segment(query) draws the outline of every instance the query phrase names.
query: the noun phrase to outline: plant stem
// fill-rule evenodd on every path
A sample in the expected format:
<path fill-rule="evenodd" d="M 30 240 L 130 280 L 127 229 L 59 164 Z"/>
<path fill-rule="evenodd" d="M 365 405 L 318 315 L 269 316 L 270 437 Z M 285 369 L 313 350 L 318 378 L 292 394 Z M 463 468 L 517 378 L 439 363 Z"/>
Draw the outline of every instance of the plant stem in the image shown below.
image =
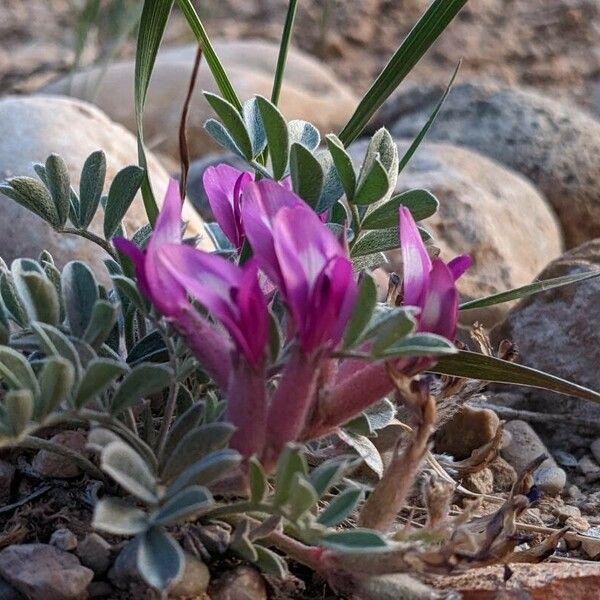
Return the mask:
<path fill-rule="evenodd" d="M 271 97 L 271 102 L 276 106 L 279 100 L 289 47 L 295 19 L 297 11 L 298 0 L 290 0 L 288 4 L 288 8 L 281 41 L 276 69 Z"/>
<path fill-rule="evenodd" d="M 19 442 L 19 446 L 30 449 L 43 450 L 66 457 L 73 461 L 76 465 L 95 479 L 99 480 L 106 483 L 106 478 L 102 471 L 89 460 L 79 453 L 67 447 L 45 439 L 28 435 L 24 439 Z"/>
<path fill-rule="evenodd" d="M 57 230 L 60 233 L 80 236 L 93 242 L 99 246 L 116 261 L 118 262 L 118 257 L 111 244 L 102 238 L 87 230 L 70 227 L 63 227 Z"/>

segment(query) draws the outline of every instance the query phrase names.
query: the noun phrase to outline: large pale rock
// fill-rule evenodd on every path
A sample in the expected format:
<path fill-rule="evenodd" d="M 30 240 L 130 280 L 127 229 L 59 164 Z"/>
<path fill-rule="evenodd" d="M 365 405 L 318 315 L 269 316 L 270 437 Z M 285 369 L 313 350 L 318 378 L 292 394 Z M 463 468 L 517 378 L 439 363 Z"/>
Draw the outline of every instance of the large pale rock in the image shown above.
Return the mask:
<path fill-rule="evenodd" d="M 11 545 L 0 552 L 0 574 L 12 585 L 29 599 L 62 600 L 80 600 L 87 597 L 86 589 L 93 577 L 93 571 L 81 565 L 78 559 L 74 555 L 45 544 Z"/>
<path fill-rule="evenodd" d="M 554 374 L 597 391 L 600 390 L 600 307 L 600 277 L 579 283 L 548 291 L 523 299 L 508 314 L 504 322 L 492 330 L 492 340 L 496 343 L 505 337 L 516 343 L 523 364 Z M 517 406 L 541 412 L 562 413 L 587 419 L 598 419 L 600 415 L 600 405 L 534 389 L 522 392 L 521 401 L 517 401 Z M 539 275 L 539 280 L 577 273 L 596 271 L 600 268 L 600 238 L 579 246 L 550 263 Z M 552 426 L 543 432 L 552 437 L 558 435 L 561 429 Z M 572 436 L 571 428 L 563 428 L 565 436 Z"/>
<path fill-rule="evenodd" d="M 470 150 L 444 144 L 424 143 L 398 179 L 397 192 L 413 188 L 429 189 L 440 200 L 440 208 L 437 214 L 424 222 L 424 226 L 433 233 L 435 245 L 441 249 L 441 256 L 447 260 L 464 253 L 471 255 L 474 261 L 472 268 L 459 280 L 458 287 L 464 299 L 473 299 L 530 283 L 542 267 L 551 259 L 560 255 L 562 244 L 560 231 L 554 215 L 544 199 L 528 181 L 495 162 Z M 501 304 L 486 309 L 465 312 L 462 317 L 470 321 L 479 320 L 491 326 L 505 314 L 508 306 Z M 350 147 L 353 158 L 362 159 L 367 146 L 362 142 Z M 399 142 L 400 155 L 408 147 L 408 142 Z"/>
<path fill-rule="evenodd" d="M 600 122 L 585 112 L 568 103 L 555 100 L 524 89 L 499 88 L 493 85 L 463 84 L 454 88 L 429 135 L 429 139 L 467 146 L 495 159 L 530 178 L 547 198 L 556 212 L 563 228 L 567 245 L 571 247 L 600 235 Z M 437 99 L 434 95 L 426 103 L 421 95 L 419 102 L 406 102 L 392 128 L 394 135 L 405 137 L 415 136 L 430 114 Z M 523 206 L 520 213 L 525 221 L 531 222 Z"/>
<path fill-rule="evenodd" d="M 324 132 L 334 131 L 344 124 L 356 107 L 357 99 L 347 86 L 339 82 L 333 72 L 316 60 L 293 48 L 289 55 L 279 106 L 285 117 L 289 119 L 301 118 L 312 122 Z M 154 148 L 175 157 L 179 156 L 178 127 L 194 61 L 196 45 L 169 49 L 159 55 L 152 77 L 144 114 L 144 130 L 147 141 Z M 99 66 L 57 81 L 44 89 L 46 93 L 69 94 L 80 98 L 91 99 L 113 119 L 131 130 L 135 131 L 134 102 L 134 61 L 124 61 L 113 64 L 105 70 Z M 254 40 L 217 41 L 214 46 L 240 98 L 244 100 L 257 94 L 270 97 L 278 52 L 278 44 Z M 219 147 L 205 131 L 202 124 L 215 114 L 202 95 L 203 90 L 220 93 L 204 60 L 198 75 L 197 86 L 188 120 L 189 133 L 188 141 L 192 158 L 201 156 Z"/>
<path fill-rule="evenodd" d="M 113 122 L 97 108 L 79 100 L 53 96 L 26 97 L 10 96 L 0 100 L 0 179 L 21 175 L 36 176 L 31 165 L 36 162 L 42 162 L 52 153 L 60 154 L 68 164 L 73 187 L 78 190 L 80 173 L 87 155 L 102 148 L 107 156 L 106 190 L 118 170 L 130 164 L 137 164 L 137 150 L 135 137 L 121 126 Z M 37 216 L 0 194 L 0 256 L 8 263 L 19 256 L 37 257 L 41 250 L 48 249 L 60 265 L 75 258 L 85 260 L 100 274 L 105 273 L 103 261 L 107 256 L 94 244 L 75 236 L 58 234 Z M 162 202 L 168 181 L 168 175 L 152 154 L 148 153 L 149 171 L 157 201 Z M 137 196 L 125 219 L 126 229 L 133 231 L 147 222 L 141 195 Z M 192 234 L 202 234 L 202 220 L 192 208 L 186 204 L 183 217 L 189 221 L 188 231 Z M 100 234 L 102 230 L 102 212 L 100 209 L 90 229 Z M 203 236 L 201 244 L 208 249 L 212 247 L 207 236 Z"/>

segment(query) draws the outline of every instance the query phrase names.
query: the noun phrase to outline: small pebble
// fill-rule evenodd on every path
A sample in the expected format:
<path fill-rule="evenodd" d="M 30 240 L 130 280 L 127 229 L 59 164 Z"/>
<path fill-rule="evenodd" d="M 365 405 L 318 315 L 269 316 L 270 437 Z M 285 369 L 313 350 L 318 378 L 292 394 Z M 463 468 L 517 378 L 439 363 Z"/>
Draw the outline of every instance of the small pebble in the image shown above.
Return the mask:
<path fill-rule="evenodd" d="M 32 462 L 33 468 L 41 475 L 45 477 L 49 477 L 66 479 L 78 477 L 81 473 L 80 468 L 68 457 L 44 450 L 40 450 L 35 456 Z M 83 452 L 86 444 L 86 438 L 84 434 L 77 431 L 64 431 L 53 436 L 50 441 L 62 445 L 79 452 Z"/>
<path fill-rule="evenodd" d="M 15 471 L 15 466 L 3 460 L 0 460 L 0 505 L 5 505 L 10 503 L 11 497 L 11 489 Z"/>
<path fill-rule="evenodd" d="M 462 479 L 462 483 L 466 489 L 482 494 L 492 494 L 494 490 L 494 478 L 492 472 L 489 468 L 485 468 L 477 472 L 468 474 Z"/>
<path fill-rule="evenodd" d="M 590 449 L 596 461 L 600 462 L 600 438 L 598 438 L 591 444 Z"/>
<path fill-rule="evenodd" d="M 579 508 L 569 505 L 563 505 L 556 508 L 556 515 L 561 523 L 564 523 L 568 518 L 573 517 L 580 517 L 581 515 Z"/>
<path fill-rule="evenodd" d="M 170 590 L 169 597 L 175 598 L 198 597 L 206 593 L 210 580 L 210 573 L 205 563 L 191 554 L 186 552 L 185 555 L 185 569 L 181 578 Z"/>
<path fill-rule="evenodd" d="M 576 468 L 578 464 L 577 458 L 570 453 L 560 450 L 556 450 L 552 452 L 552 454 L 558 464 L 564 467 L 572 468 Z"/>
<path fill-rule="evenodd" d="M 112 559 L 112 547 L 106 540 L 96 533 L 88 533 L 78 546 L 76 553 L 83 565 L 93 570 L 96 575 L 101 575 L 105 573 L 111 565 Z"/>
<path fill-rule="evenodd" d="M 265 581 L 262 575 L 256 569 L 246 566 L 240 566 L 225 574 L 210 586 L 209 595 L 212 600 L 267 600 L 267 593 Z"/>
<path fill-rule="evenodd" d="M 578 461 L 578 467 L 580 471 L 585 477 L 587 482 L 594 482 L 600 479 L 600 465 L 593 460 L 590 456 L 585 455 Z"/>
<path fill-rule="evenodd" d="M 50 544 L 61 550 L 69 552 L 75 550 L 78 544 L 77 536 L 67 528 L 61 528 L 54 531 L 50 539 Z"/>

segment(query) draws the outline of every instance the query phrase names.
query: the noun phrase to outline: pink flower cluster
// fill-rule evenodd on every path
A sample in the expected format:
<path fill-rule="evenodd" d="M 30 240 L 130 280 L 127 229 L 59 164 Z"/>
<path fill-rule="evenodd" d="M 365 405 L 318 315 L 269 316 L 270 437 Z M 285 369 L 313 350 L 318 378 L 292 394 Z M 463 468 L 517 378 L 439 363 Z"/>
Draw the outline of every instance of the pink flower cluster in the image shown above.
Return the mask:
<path fill-rule="evenodd" d="M 312 209 L 291 191 L 289 184 L 266 180 L 256 181 L 251 173 L 241 172 L 224 164 L 207 170 L 203 180 L 215 218 L 235 248 L 250 244 L 252 257 L 241 265 L 181 243 L 181 204 L 178 183 L 171 181 L 159 218 L 145 252 L 126 239 L 115 240 L 115 246 L 133 260 L 141 290 L 182 335 L 199 362 L 227 397 L 227 419 L 237 427 L 231 445 L 245 456 L 256 455 L 271 468 L 287 442 L 312 439 L 331 432 L 391 391 L 392 387 L 383 364 L 359 363 L 350 368 L 331 356 L 340 343 L 357 301 L 357 285 L 348 251 Z M 419 308 L 418 329 L 453 338 L 456 326 L 458 298 L 454 281 L 471 263 L 463 256 L 446 265 L 439 258 L 431 262 L 408 209 L 400 209 L 400 225 L 404 264 L 404 301 Z M 269 307 L 274 289 L 278 289 L 288 311 L 286 363 L 279 369 L 267 363 L 270 320 Z M 203 306 L 217 324 L 197 311 L 197 303 Z"/>

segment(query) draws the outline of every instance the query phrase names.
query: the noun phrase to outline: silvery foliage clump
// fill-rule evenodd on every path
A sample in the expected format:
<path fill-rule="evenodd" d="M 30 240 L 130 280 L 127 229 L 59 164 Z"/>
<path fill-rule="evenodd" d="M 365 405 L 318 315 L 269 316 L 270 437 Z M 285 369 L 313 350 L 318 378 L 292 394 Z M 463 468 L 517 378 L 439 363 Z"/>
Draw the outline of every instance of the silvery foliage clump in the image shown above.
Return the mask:
<path fill-rule="evenodd" d="M 285 559 L 260 542 L 284 527 L 304 543 L 354 552 L 388 547 L 384 537 L 370 530 L 357 530 L 354 537 L 335 530 L 362 502 L 364 487 L 345 478 L 356 466 L 357 454 L 337 456 L 310 470 L 303 449 L 290 446 L 280 458 L 274 477 L 269 479 L 257 459 L 249 463 L 249 497 L 234 502 L 215 500 L 214 494 L 227 492 L 226 481 L 239 475 L 240 455 L 226 446 L 234 428 L 222 420 L 223 403 L 182 342 L 151 307 L 139 289 L 129 262 L 118 254 L 110 242 L 115 235 L 128 235 L 121 222 L 141 183 L 141 169 L 133 166 L 119 171 L 104 197 L 105 155 L 98 150 L 85 161 L 78 192 L 72 189 L 66 163 L 56 154 L 34 167 L 39 179 L 18 176 L 1 184 L 0 190 L 64 234 L 84 236 L 110 253 L 105 262 L 113 285 L 110 289 L 100 283 L 85 262 L 71 261 L 61 271 L 46 250 L 36 260 L 22 258 L 0 266 L 0 374 L 4 390 L 0 411 L 0 442 L 1 446 L 36 448 L 42 429 L 84 422 L 89 426 L 89 449 L 97 453 L 101 469 L 118 487 L 106 480 L 107 495 L 96 504 L 93 525 L 101 531 L 132 537 L 140 572 L 149 585 L 164 590 L 181 576 L 184 566 L 183 552 L 168 528 L 189 521 L 218 523 L 230 530 L 228 549 L 271 574 L 286 575 Z M 396 411 L 388 400 L 348 425 L 345 438 L 349 446 L 355 446 L 379 474 L 382 470 L 381 458 L 368 438 L 392 420 Z M 307 123 L 294 123 L 291 131 L 304 131 L 304 139 L 314 150 L 318 144 L 316 129 Z M 175 398 L 173 419 L 166 424 L 161 412 L 170 398 Z M 147 226 L 129 235 L 143 247 L 150 231 Z M 92 221 L 102 220 L 103 236 L 89 229 Z M 282 324 L 273 329 L 282 337 L 274 346 L 283 346 Z M 95 465 L 83 457 L 83 469 Z M 267 515 L 261 522 L 254 514 Z"/>

